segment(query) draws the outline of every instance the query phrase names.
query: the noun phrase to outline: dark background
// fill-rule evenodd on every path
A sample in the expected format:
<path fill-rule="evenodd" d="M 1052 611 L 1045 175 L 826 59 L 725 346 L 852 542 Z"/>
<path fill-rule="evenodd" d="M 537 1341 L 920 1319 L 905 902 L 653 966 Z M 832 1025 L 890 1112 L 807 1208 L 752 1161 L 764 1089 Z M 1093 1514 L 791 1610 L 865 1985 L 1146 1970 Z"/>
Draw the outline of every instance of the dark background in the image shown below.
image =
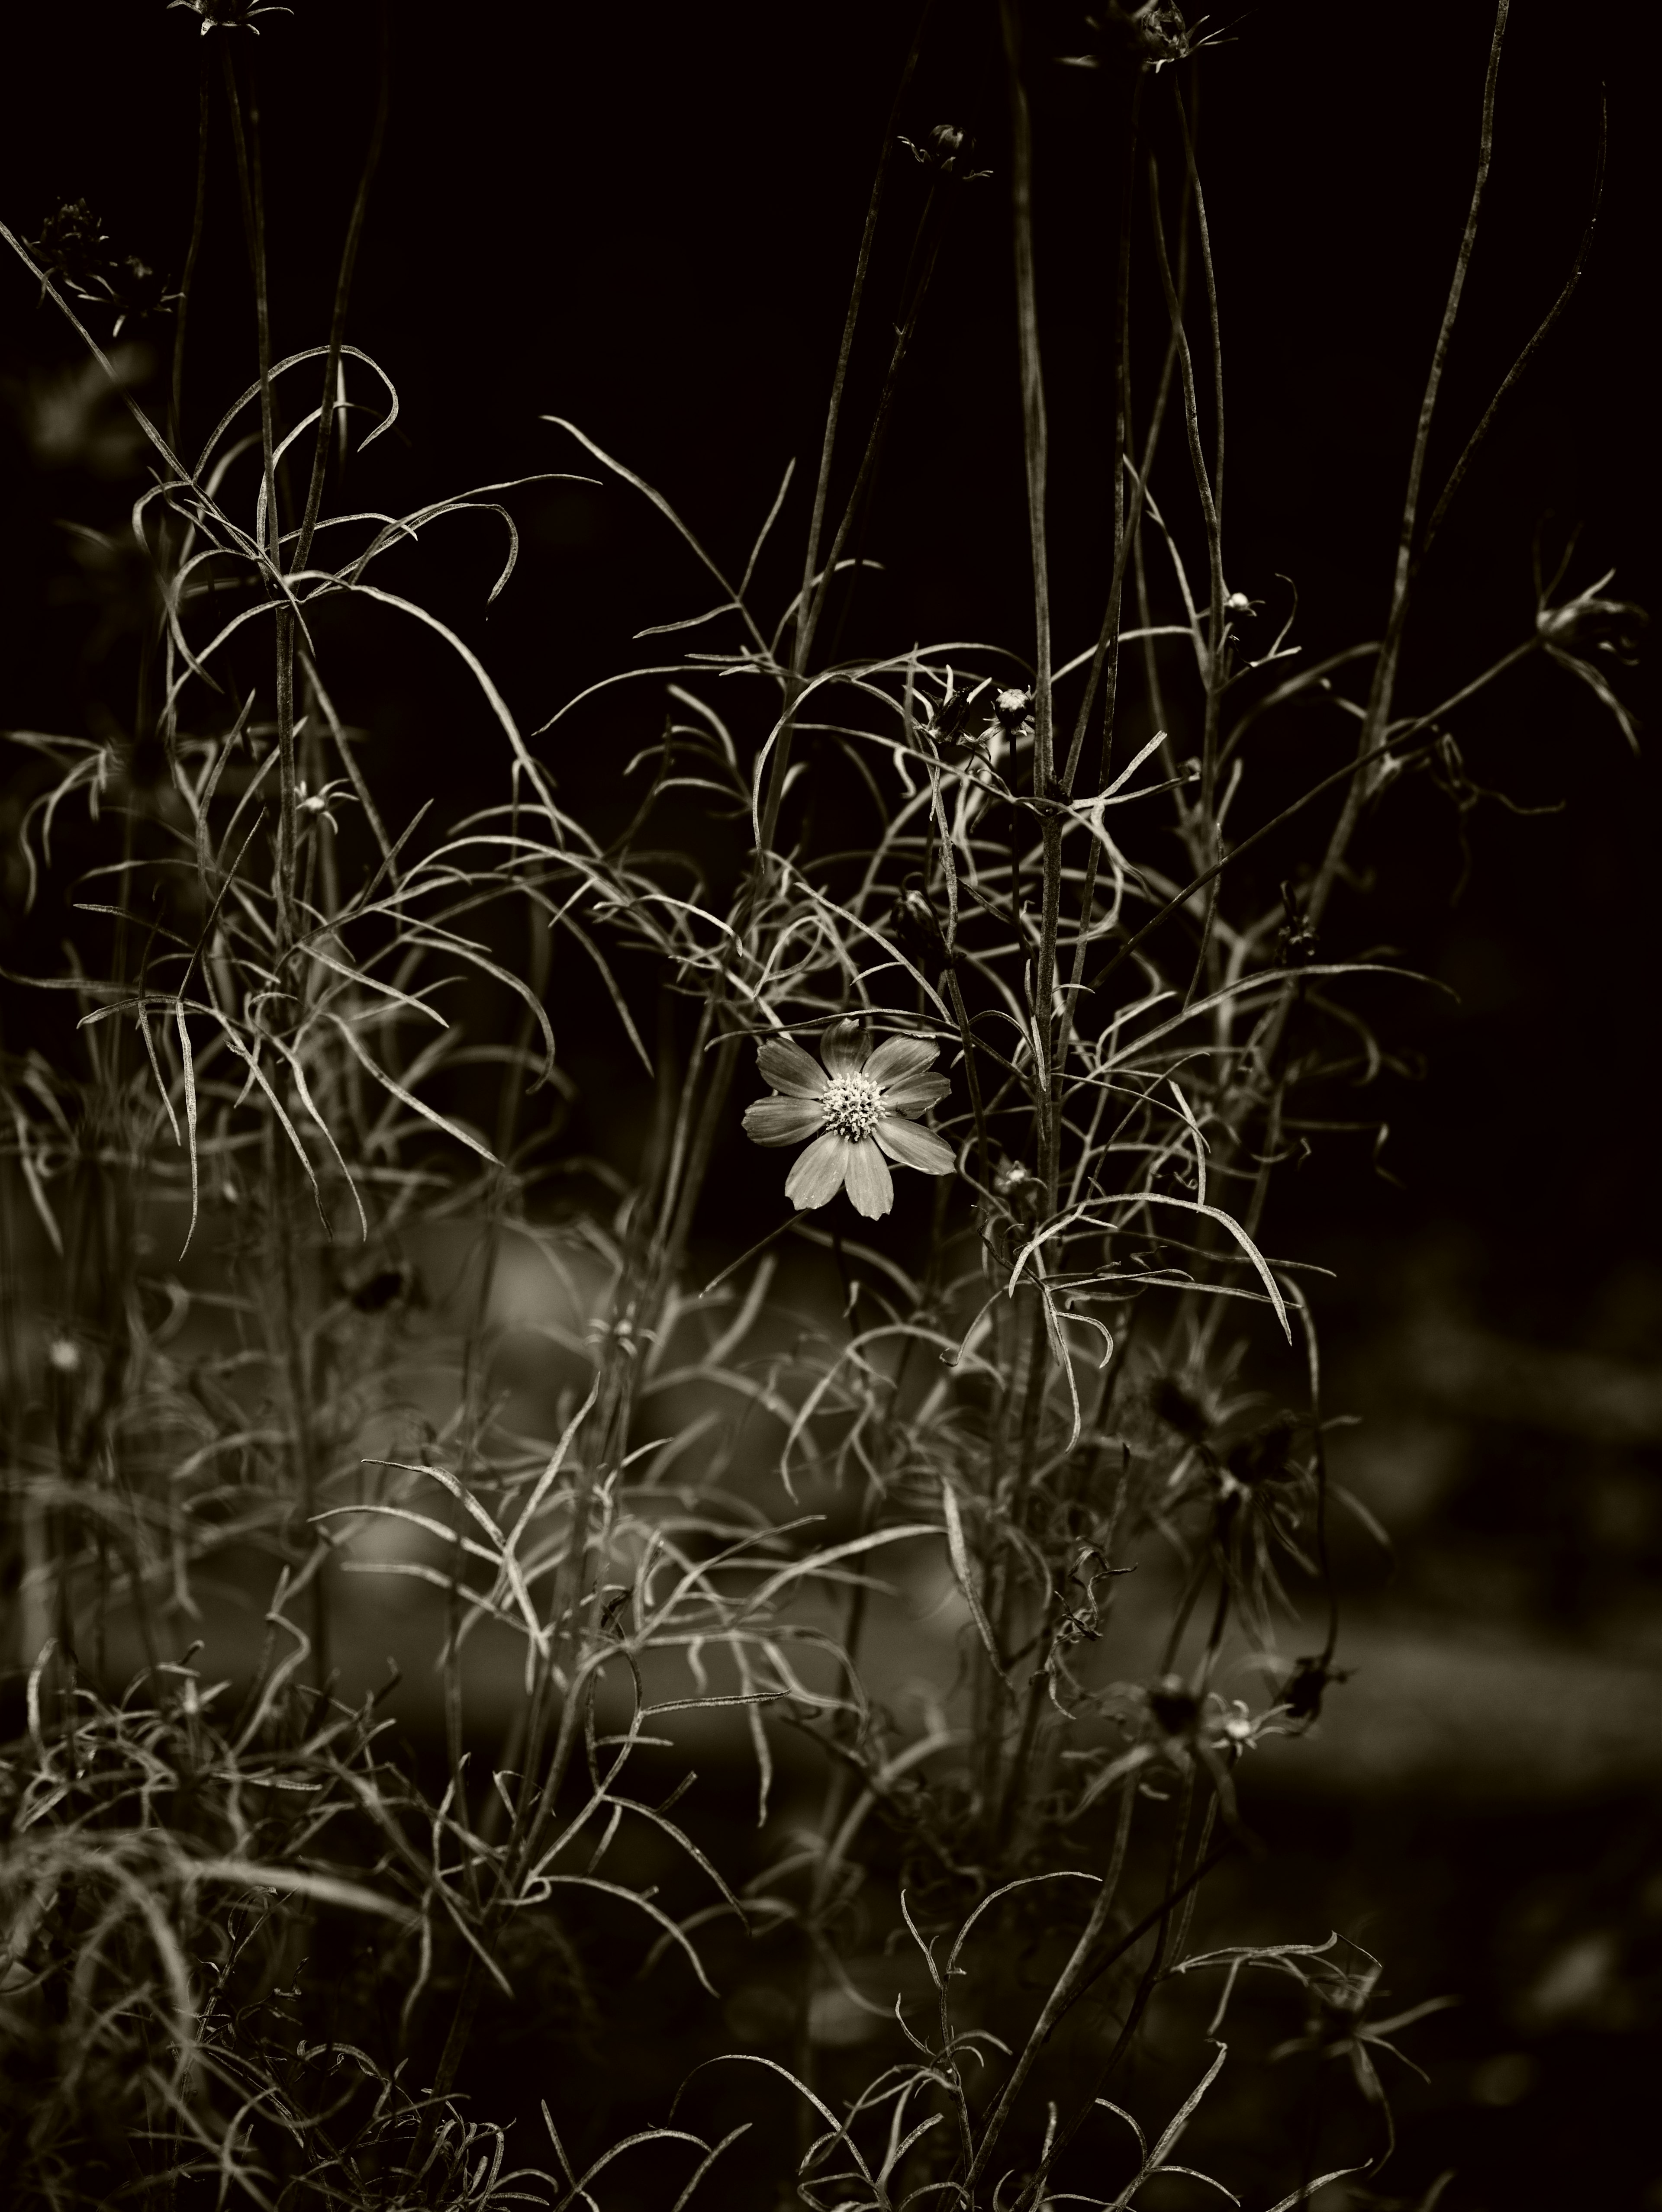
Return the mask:
<path fill-rule="evenodd" d="M 1548 815 L 1475 811 L 1466 886 L 1453 809 L 1423 785 L 1396 793 L 1358 845 L 1373 891 L 1335 902 L 1332 951 L 1388 943 L 1459 994 L 1397 1009 L 1400 1042 L 1428 1055 L 1425 1079 L 1390 1088 L 1387 1182 L 1346 1141 L 1286 1180 L 1273 1241 L 1339 1271 L 1324 1297 L 1333 1406 L 1362 1413 L 1339 1471 L 1393 1530 L 1396 1557 L 1350 1556 L 1356 1674 L 1312 1742 L 1270 1771 L 1258 1817 L 1329 1918 L 1366 1912 L 1403 2003 L 1453 1985 L 1469 2002 L 1418 2032 L 1434 2070 L 1406 2158 L 1462 2168 L 1457 2205 L 1545 2203 L 1577 2182 L 1604 2204 L 1662 2203 L 1633 2121 L 1656 2021 L 1662 1881 L 1650 1808 L 1661 1758 L 1662 1267 L 1653 1156 L 1657 776 L 1583 689 L 1534 659 L 1458 723 L 1471 774 Z M 464 484 L 587 464 L 540 413 L 566 415 L 667 494 L 725 566 L 738 568 L 790 457 L 808 477 L 871 172 L 912 19 L 903 6 L 551 9 L 394 8 L 390 124 L 348 333 L 394 377 L 402 420 L 348 477 L 362 505 L 405 508 Z M 1415 408 L 1469 193 L 1490 15 L 1469 1 L 1434 10 L 1265 6 L 1219 17 L 1233 38 L 1202 58 L 1201 159 L 1221 278 L 1230 424 L 1229 581 L 1279 611 L 1293 575 L 1310 657 L 1378 632 Z M 1491 192 L 1431 452 L 1432 487 L 1568 270 L 1590 203 L 1601 81 L 1610 98 L 1609 172 L 1597 246 L 1576 300 L 1507 405 L 1424 574 L 1398 701 L 1423 708 L 1530 629 L 1531 546 L 1582 532 L 1568 581 L 1655 605 L 1653 372 L 1647 343 L 1655 131 L 1637 6 L 1580 10 L 1517 0 L 1503 65 Z M 965 192 L 887 447 L 864 549 L 886 568 L 859 588 L 843 645 L 989 637 L 1026 649 L 1030 634 L 1001 81 L 994 10 L 942 4 L 902 128 L 968 122 L 995 178 Z M 17 267 L 0 275 L 0 723 L 97 735 L 130 714 L 132 577 L 65 534 L 64 518 L 113 526 L 144 479 L 115 415 L 72 385 L 74 343 Z M 28 236 L 58 198 L 85 195 L 121 250 L 176 274 L 188 230 L 201 46 L 186 14 L 95 0 L 32 15 L 0 143 L 0 216 Z M 442 525 L 397 570 L 478 646 L 526 727 L 636 655 L 635 630 L 708 605 L 710 588 L 664 522 L 623 487 L 529 486 L 511 501 L 525 538 L 520 572 L 486 617 L 501 526 L 476 515 Z M 1099 79 L 1048 62 L 1086 43 L 1080 15 L 1052 8 L 1031 26 L 1041 306 L 1051 421 L 1058 656 L 1088 641 L 1103 582 L 1108 210 L 1119 157 Z M 375 10 L 303 0 L 261 34 L 277 352 L 318 342 L 374 95 Z M 502 760 L 473 700 L 440 653 L 372 614 L 339 638 L 339 694 L 381 790 L 460 805 L 501 795 Z M 238 297 L 241 244 L 222 121 L 216 115 L 215 183 L 186 405 L 195 440 L 251 374 L 253 331 L 206 296 Z M 618 770 L 659 711 L 649 687 L 569 726 L 547 751 L 569 807 L 602 827 L 629 810 Z M 609 1103 L 581 1140 L 626 1153 L 646 1102 L 606 1044 L 576 1056 Z M 805 513 L 799 481 L 763 596 L 783 603 Z M 898 294 L 906 224 L 874 273 L 877 329 Z M 878 354 L 868 331 L 855 384 L 869 402 Z M 1618 676 L 1648 722 L 1644 669 Z M 734 1237 L 755 1200 L 733 1182 Z"/>

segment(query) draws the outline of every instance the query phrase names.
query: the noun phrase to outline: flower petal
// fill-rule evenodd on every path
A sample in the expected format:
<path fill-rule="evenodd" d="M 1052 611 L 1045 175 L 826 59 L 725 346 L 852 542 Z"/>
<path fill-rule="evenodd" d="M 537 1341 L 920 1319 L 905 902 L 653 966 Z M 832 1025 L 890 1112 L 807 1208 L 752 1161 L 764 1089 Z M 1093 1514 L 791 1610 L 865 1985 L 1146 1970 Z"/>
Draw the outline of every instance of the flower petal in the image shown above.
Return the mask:
<path fill-rule="evenodd" d="M 892 1036 L 880 1043 L 865 1065 L 864 1073 L 882 1086 L 928 1067 L 936 1057 L 939 1047 L 931 1040 Z"/>
<path fill-rule="evenodd" d="M 887 1164 L 877 1145 L 868 1137 L 849 1146 L 845 1176 L 849 1197 L 856 1212 L 867 1218 L 880 1218 L 889 1212 L 893 1203 L 893 1185 Z"/>
<path fill-rule="evenodd" d="M 881 1104 L 885 1112 L 917 1116 L 950 1093 L 951 1081 L 943 1075 L 924 1073 L 904 1076 L 882 1088 Z"/>
<path fill-rule="evenodd" d="M 840 1017 L 829 1024 L 820 1040 L 820 1054 L 831 1076 L 856 1073 L 863 1068 L 871 1049 L 870 1035 L 862 1024 L 851 1017 Z"/>
<path fill-rule="evenodd" d="M 794 1164 L 785 1184 L 785 1194 L 797 1210 L 810 1210 L 825 1205 L 843 1186 L 849 1156 L 853 1149 L 845 1139 L 829 1131 L 808 1146 Z"/>
<path fill-rule="evenodd" d="M 783 1146 L 799 1143 L 817 1134 L 824 1127 L 824 1115 L 819 1101 L 812 1098 L 773 1097 L 758 1099 L 747 1107 L 742 1121 L 746 1134 L 753 1141 L 764 1146 Z"/>
<path fill-rule="evenodd" d="M 952 1172 L 956 1159 L 952 1147 L 934 1131 L 892 1115 L 886 1115 L 877 1122 L 874 1132 L 876 1140 L 894 1160 L 922 1172 L 937 1176 Z"/>
<path fill-rule="evenodd" d="M 794 1040 L 772 1036 L 760 1043 L 758 1049 L 758 1065 L 763 1077 L 775 1091 L 794 1097 L 816 1097 L 824 1091 L 827 1079 L 821 1066 Z"/>

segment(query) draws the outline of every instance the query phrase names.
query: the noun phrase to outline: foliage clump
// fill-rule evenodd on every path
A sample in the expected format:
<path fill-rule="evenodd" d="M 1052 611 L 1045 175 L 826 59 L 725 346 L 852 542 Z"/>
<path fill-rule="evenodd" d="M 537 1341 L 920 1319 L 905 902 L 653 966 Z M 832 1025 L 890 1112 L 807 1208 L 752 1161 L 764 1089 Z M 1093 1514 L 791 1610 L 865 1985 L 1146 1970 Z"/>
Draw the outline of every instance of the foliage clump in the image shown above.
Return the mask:
<path fill-rule="evenodd" d="M 18 843 L 31 901 L 72 842 L 82 921 L 73 962 L 35 975 L 75 1017 L 5 1066 L 10 1249 L 36 1249 L 52 1289 L 9 1340 L 8 1536 L 18 1579 L 20 1725 L 0 1764 L 0 2064 L 8 2202 L 410 2205 L 606 2202 L 614 2160 L 661 2159 L 659 2197 L 817 2207 L 1129 2207 L 1157 2176 L 1225 2183 L 1175 2159 L 1206 2128 L 1228 2030 L 1302 2086 L 1248 2156 L 1254 2200 L 1282 2212 L 1340 2176 L 1363 2182 L 1391 2144 L 1391 2039 L 1432 2002 L 1379 2017 L 1379 1962 L 1336 1936 L 1324 1944 L 1192 1941 L 1205 1886 L 1225 1863 L 1251 1869 L 1238 1778 L 1256 1746 L 1298 1735 L 1343 1672 L 1329 1560 L 1318 1284 L 1268 1238 L 1277 1170 L 1334 1127 L 1379 1126 L 1359 1094 L 1397 1064 L 1377 1030 L 1414 983 L 1340 943 L 1329 911 L 1362 814 L 1403 776 L 1439 776 L 1464 810 L 1475 787 L 1450 728 L 1527 654 L 1589 684 L 1632 735 L 1604 668 L 1634 629 L 1609 580 L 1525 611 L 1515 647 L 1428 706 L 1397 702 L 1402 641 L 1422 562 L 1484 419 L 1434 506 L 1422 481 L 1442 365 L 1470 256 L 1493 136 L 1488 79 L 1475 190 L 1420 415 L 1382 637 L 1307 665 L 1290 617 L 1272 639 L 1226 562 L 1223 391 L 1215 278 L 1193 137 L 1193 73 L 1212 44 L 1172 8 L 1113 9 L 1081 59 L 1098 70 L 1124 155 L 1100 633 L 1058 665 L 1053 639 L 1031 125 L 1020 9 L 1002 9 L 1010 124 L 992 171 L 957 127 L 896 109 L 857 258 L 799 571 L 775 589 L 788 472 L 741 576 L 729 576 L 661 495 L 571 423 L 585 480 L 628 485 L 676 530 L 718 595 L 658 632 L 659 739 L 630 765 L 639 804 L 606 840 L 558 801 L 551 760 L 614 707 L 611 684 L 527 733 L 463 635 L 387 581 L 388 556 L 452 515 L 488 510 L 507 526 L 508 584 L 519 547 L 506 483 L 392 517 L 329 506 L 353 416 L 376 416 L 357 451 L 393 426 L 392 380 L 344 337 L 379 118 L 323 343 L 271 358 L 253 48 L 229 35 L 202 51 L 229 121 L 254 277 L 258 372 L 192 460 L 184 435 L 184 333 L 198 246 L 178 292 L 170 404 L 163 421 L 130 402 L 152 454 L 131 526 L 152 579 L 137 726 L 118 738 L 14 731 L 33 778 Z M 859 524 L 958 194 L 991 175 L 1012 192 L 1032 585 L 1032 629 L 1014 646 L 917 645 L 838 658 L 827 617 L 860 568 Z M 372 787 L 326 668 L 343 609 L 435 634 L 474 685 L 508 770 L 500 803 L 437 825 L 411 793 Z M 504 2051 L 622 2051 L 640 1983 L 698 2058 L 662 2108 L 601 2141 L 582 2098 L 549 2081 L 493 2108 L 492 2066 Z M 572 1157 L 563 1019 L 579 963 L 656 1115 L 632 1177 Z M 342 1676 L 392 1615 L 348 1601 L 355 1573 L 405 1583 L 436 1657 L 435 1741 L 414 1745 Z M 90 317 L 131 312 L 83 204 L 54 216 L 33 248 L 5 237 L 108 368 Z M 806 1145 L 771 1200 L 775 1225 L 701 1285 L 715 1183 L 742 1126 L 762 1146 Z M 849 431 L 848 369 L 867 326 L 873 238 L 897 202 L 916 229 L 863 444 Z M 1252 814 L 1251 769 L 1282 717 L 1319 707 L 1355 732 L 1341 765 L 1292 801 Z M 934 1588 L 951 1663 L 915 1694 L 882 1676 L 893 1580 Z M 504 1386 L 500 1285 L 524 1263 L 550 1285 L 539 1396 Z M 1151 2019 L 1193 2039 L 1174 2093 L 1137 2115 L 1124 2085 Z M 692 1784 L 701 1761 L 744 1757 L 759 1834 L 726 1830 Z M 239 1589 L 265 1625 L 264 1649 L 216 1680 L 216 1608 Z M 730 866 L 663 848 L 691 815 L 741 830 Z M 1149 361 L 1133 361 L 1129 302 L 1145 272 L 1164 313 Z M 1263 848 L 1285 866 L 1278 897 L 1257 901 L 1241 856 Z M 203 30 L 253 31 L 265 7 L 194 5 Z M 1314 1591 L 1314 1649 L 1280 1647 Z M 1247 1990 L 1297 1987 L 1236 2025 Z"/>

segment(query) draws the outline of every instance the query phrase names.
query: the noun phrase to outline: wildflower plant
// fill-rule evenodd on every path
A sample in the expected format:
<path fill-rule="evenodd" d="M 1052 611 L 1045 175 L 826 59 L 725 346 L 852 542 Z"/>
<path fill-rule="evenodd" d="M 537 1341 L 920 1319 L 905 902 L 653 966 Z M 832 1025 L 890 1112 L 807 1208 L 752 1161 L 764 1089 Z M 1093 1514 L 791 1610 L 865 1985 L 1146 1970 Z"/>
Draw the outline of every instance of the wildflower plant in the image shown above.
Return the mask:
<path fill-rule="evenodd" d="M 393 426 L 393 379 L 345 336 L 379 112 L 322 342 L 273 359 L 253 40 L 215 42 L 255 288 L 256 372 L 209 430 L 186 438 L 185 322 L 199 220 L 176 299 L 168 413 L 129 402 L 152 455 L 131 530 L 149 565 L 155 617 L 122 738 L 10 733 L 34 780 L 20 841 L 32 896 L 76 843 L 91 956 L 31 984 L 75 1019 L 6 1066 L 8 1239 L 27 1224 L 50 1290 L 9 1316 L 8 1534 L 27 1723 L 4 1754 L 0 2059 L 15 2112 L 4 2169 L 11 2202 L 604 2203 L 616 2161 L 646 2151 L 670 2172 L 661 2201 L 1123 2211 L 1175 2162 L 1232 2057 L 1218 2037 L 1244 1968 L 1293 1981 L 1303 2031 L 1275 2046 L 1306 2101 L 1255 2202 L 1290 2210 L 1392 2142 L 1379 2053 L 1428 2006 L 1372 2018 L 1379 1968 L 1335 1963 L 1332 1944 L 1190 1946 L 1207 1884 L 1256 1850 L 1237 1776 L 1267 1737 L 1300 1734 L 1343 1674 L 1329 1556 L 1318 1286 L 1269 1237 L 1278 1170 L 1394 1062 L 1375 1027 L 1417 987 L 1391 961 L 1355 956 L 1329 917 L 1363 814 L 1404 776 L 1451 773 L 1452 725 L 1522 658 L 1538 653 L 1587 685 L 1633 736 L 1605 664 L 1621 659 L 1636 611 L 1602 596 L 1610 579 L 1522 612 L 1516 645 L 1444 700 L 1397 700 L 1403 629 L 1430 539 L 1493 409 L 1434 507 L 1423 485 L 1429 432 L 1489 169 L 1500 15 L 1482 100 L 1478 168 L 1413 446 L 1379 640 L 1309 665 L 1231 583 L 1215 283 L 1191 88 L 1196 67 L 1227 66 L 1216 36 L 1163 3 L 1101 16 L 1084 58 L 1125 92 L 1117 261 L 1111 524 L 1096 639 L 1071 659 L 1054 638 L 1025 27 L 1001 9 L 1008 137 L 988 170 L 956 124 L 927 127 L 899 91 L 861 235 L 799 560 L 770 605 L 791 478 L 731 575 L 627 460 L 551 416 L 563 459 L 646 500 L 705 574 L 715 603 L 669 618 L 648 663 L 561 704 L 528 733 L 460 631 L 385 580 L 386 556 L 466 512 L 507 524 L 508 586 L 518 552 L 507 483 L 393 515 L 330 507 L 331 450 L 347 411 L 374 418 L 358 450 Z M 858 571 L 857 529 L 958 193 L 1011 195 L 1032 588 L 1031 634 L 839 658 L 827 617 Z M 674 2106 L 607 2142 L 556 2079 L 532 2114 L 491 2109 L 482 2063 L 536 1975 L 557 1961 L 576 2014 L 601 2014 L 581 1945 L 603 1924 L 610 1956 L 677 1977 L 707 2025 Z M 460 822 L 371 783 L 335 702 L 325 605 L 417 623 L 455 656 L 502 750 L 502 797 Z M 573 1086 L 551 978 L 579 961 L 655 1089 L 656 1118 L 632 1179 L 549 1198 Z M 436 1650 L 441 1771 L 425 1771 L 369 1697 L 340 1691 L 351 1573 L 400 1577 Z M 666 707 L 662 739 L 631 765 L 639 802 L 605 842 L 556 796 L 558 748 L 610 711 L 618 685 L 648 686 Z M 873 1694 L 884 1578 L 920 1558 L 960 1624 L 950 1674 L 920 1701 Z M 553 1410 L 527 1417 L 497 1376 L 492 1285 L 528 1253 L 569 1298 L 546 1334 Z M 798 1146 L 774 1227 L 705 1284 L 712 1163 Z M 750 1765 L 759 1839 L 727 1865 L 697 1818 L 685 1730 L 736 1740 Z M 1264 736 L 1318 703 L 1355 726 L 1349 757 L 1292 801 L 1251 809 Z M 873 319 L 874 238 L 910 189 L 914 242 L 870 419 L 855 425 L 849 362 Z M 196 1639 L 217 1577 L 254 1564 L 266 1645 L 220 1680 Z M 750 1957 L 783 1996 L 765 2047 L 721 2051 L 717 1977 Z M 1151 2019 L 1196 2045 L 1176 2110 L 1129 2110 L 1123 2081 Z M 660 850 L 661 828 L 691 804 L 748 826 L 725 877 Z M 5 231 L 22 275 L 109 364 L 80 309 L 103 292 Z M 505 1741 L 490 1741 L 470 1656 L 494 1638 L 515 1654 Z M 1130 356 L 1130 272 L 1147 264 L 1165 314 L 1147 373 Z M 308 35 L 298 14 L 190 0 L 202 27 Z M 927 1237 L 888 1231 L 895 1165 L 928 1179 Z M 442 1011 L 447 978 L 508 1011 L 495 1035 L 468 1033 Z M 445 1237 L 467 1251 L 435 1313 L 417 1294 Z M 1274 840 L 1279 900 L 1255 902 L 1236 864 Z M 774 1297 L 785 1240 L 819 1270 L 788 1311 Z M 1279 1648 L 1314 1598 L 1318 1649 Z M 1209 2026 L 1191 2009 L 1199 1976 L 1222 1970 Z"/>

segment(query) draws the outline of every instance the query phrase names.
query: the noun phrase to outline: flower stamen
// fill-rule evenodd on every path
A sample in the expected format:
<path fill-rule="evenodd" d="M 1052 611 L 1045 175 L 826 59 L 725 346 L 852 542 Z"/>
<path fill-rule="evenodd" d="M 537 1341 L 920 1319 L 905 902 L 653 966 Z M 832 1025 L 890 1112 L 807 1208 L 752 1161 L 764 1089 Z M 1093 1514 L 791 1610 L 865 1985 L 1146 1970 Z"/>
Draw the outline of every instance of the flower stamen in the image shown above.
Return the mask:
<path fill-rule="evenodd" d="M 827 1128 L 852 1143 L 868 1138 L 883 1112 L 879 1084 L 861 1073 L 831 1076 L 819 1102 Z"/>

